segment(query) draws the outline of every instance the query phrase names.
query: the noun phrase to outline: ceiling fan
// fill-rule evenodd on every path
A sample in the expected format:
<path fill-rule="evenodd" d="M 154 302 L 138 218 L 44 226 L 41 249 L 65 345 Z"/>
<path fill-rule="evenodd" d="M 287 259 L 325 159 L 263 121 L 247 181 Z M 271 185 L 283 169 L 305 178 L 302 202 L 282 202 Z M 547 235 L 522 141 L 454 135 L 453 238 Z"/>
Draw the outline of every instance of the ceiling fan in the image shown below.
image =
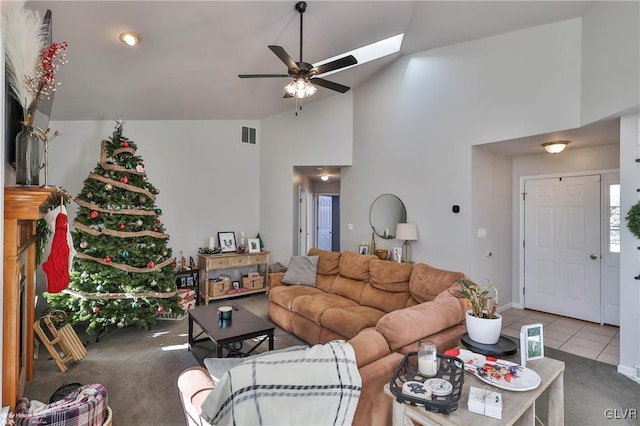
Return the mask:
<path fill-rule="evenodd" d="M 288 74 L 241 74 L 237 76 L 240 78 L 271 78 L 292 77 L 293 79 L 285 88 L 284 98 L 289 98 L 293 97 L 300 99 L 313 96 L 318 90 L 315 85 L 321 86 L 342 93 L 348 92 L 350 87 L 318 77 L 318 75 L 357 64 L 356 58 L 351 54 L 322 65 L 314 66 L 311 64 L 303 61 L 303 15 L 307 7 L 307 3 L 303 1 L 298 1 L 295 6 L 295 10 L 300 13 L 300 61 L 296 62 L 281 46 L 269 45 L 268 48 L 288 67 Z"/>

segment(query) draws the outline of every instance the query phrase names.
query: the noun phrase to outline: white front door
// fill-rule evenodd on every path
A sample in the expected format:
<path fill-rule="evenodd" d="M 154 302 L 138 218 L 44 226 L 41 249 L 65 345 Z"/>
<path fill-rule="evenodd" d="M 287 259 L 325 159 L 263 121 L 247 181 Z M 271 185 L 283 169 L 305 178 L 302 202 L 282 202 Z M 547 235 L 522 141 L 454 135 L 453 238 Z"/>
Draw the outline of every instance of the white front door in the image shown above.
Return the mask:
<path fill-rule="evenodd" d="M 600 175 L 534 179 L 525 179 L 524 223 L 525 307 L 531 309 L 597 322 L 601 321 L 600 191 Z"/>
<path fill-rule="evenodd" d="M 318 226 L 318 248 L 323 250 L 332 251 L 332 197 L 328 196 L 318 195 L 318 218 L 317 222 Z"/>

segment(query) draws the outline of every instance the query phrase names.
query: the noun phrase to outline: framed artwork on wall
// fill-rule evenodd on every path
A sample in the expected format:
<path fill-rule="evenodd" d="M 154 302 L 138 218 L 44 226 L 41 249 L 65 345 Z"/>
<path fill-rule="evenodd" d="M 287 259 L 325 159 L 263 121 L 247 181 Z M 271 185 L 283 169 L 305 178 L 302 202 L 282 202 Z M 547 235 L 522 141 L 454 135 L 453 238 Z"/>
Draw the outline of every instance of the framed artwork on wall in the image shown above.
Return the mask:
<path fill-rule="evenodd" d="M 237 250 L 236 242 L 235 237 L 235 232 L 218 232 L 219 246 L 221 248 L 221 252 L 225 253 L 232 252 L 236 252 Z"/>

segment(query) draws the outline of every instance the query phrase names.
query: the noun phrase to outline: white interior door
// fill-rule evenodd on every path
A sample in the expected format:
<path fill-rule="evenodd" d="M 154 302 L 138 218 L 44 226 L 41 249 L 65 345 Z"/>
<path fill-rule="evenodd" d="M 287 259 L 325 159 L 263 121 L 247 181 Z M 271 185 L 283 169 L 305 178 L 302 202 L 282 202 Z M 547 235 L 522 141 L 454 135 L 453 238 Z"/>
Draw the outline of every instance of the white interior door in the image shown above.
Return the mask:
<path fill-rule="evenodd" d="M 298 221 L 299 225 L 298 234 L 298 255 L 303 256 L 307 254 L 309 247 L 308 241 L 309 227 L 309 223 L 308 219 L 309 213 L 308 193 L 309 191 L 299 186 L 299 202 Z"/>
<path fill-rule="evenodd" d="M 317 221 L 318 241 L 317 245 L 319 249 L 330 251 L 332 250 L 332 197 L 328 196 L 318 195 L 318 217 Z"/>
<path fill-rule="evenodd" d="M 525 307 L 546 312 L 597 322 L 601 322 L 601 312 L 600 175 L 555 178 L 529 179 L 524 182 L 525 201 L 524 208 Z"/>

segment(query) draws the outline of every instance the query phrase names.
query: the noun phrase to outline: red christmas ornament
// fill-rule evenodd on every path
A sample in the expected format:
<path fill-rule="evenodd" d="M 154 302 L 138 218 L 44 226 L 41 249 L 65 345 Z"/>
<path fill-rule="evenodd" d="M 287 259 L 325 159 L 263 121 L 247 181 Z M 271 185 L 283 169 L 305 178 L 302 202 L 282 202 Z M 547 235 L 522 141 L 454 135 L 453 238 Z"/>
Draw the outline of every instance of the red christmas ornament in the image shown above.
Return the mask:
<path fill-rule="evenodd" d="M 158 314 L 159 313 L 163 313 L 165 310 L 163 306 L 159 306 L 157 309 Z"/>
<path fill-rule="evenodd" d="M 124 148 L 125 147 L 128 147 L 129 145 L 128 141 L 126 139 L 123 143 Z"/>
<path fill-rule="evenodd" d="M 92 310 L 94 313 L 98 313 L 100 311 L 100 307 L 98 306 L 94 306 L 92 309 Z"/>
<path fill-rule="evenodd" d="M 123 176 L 120 180 L 122 183 L 127 184 L 128 182 L 128 178 L 125 176 Z"/>
<path fill-rule="evenodd" d="M 159 224 L 161 222 L 160 219 L 156 219 L 156 221 L 155 222 Z"/>
<path fill-rule="evenodd" d="M 147 265 L 149 268 L 153 268 L 155 265 L 153 261 L 149 261 Z"/>
<path fill-rule="evenodd" d="M 98 218 L 99 214 L 97 211 L 91 211 L 90 216 L 93 220 L 94 219 Z"/>
<path fill-rule="evenodd" d="M 119 227 L 119 229 L 124 230 L 126 227 L 126 225 L 124 224 L 120 224 Z"/>
<path fill-rule="evenodd" d="M 111 262 L 112 259 L 108 256 L 104 258 L 104 261 L 108 263 Z"/>
<path fill-rule="evenodd" d="M 154 227 L 153 230 L 154 232 L 158 232 L 158 228 L 156 227 Z"/>

